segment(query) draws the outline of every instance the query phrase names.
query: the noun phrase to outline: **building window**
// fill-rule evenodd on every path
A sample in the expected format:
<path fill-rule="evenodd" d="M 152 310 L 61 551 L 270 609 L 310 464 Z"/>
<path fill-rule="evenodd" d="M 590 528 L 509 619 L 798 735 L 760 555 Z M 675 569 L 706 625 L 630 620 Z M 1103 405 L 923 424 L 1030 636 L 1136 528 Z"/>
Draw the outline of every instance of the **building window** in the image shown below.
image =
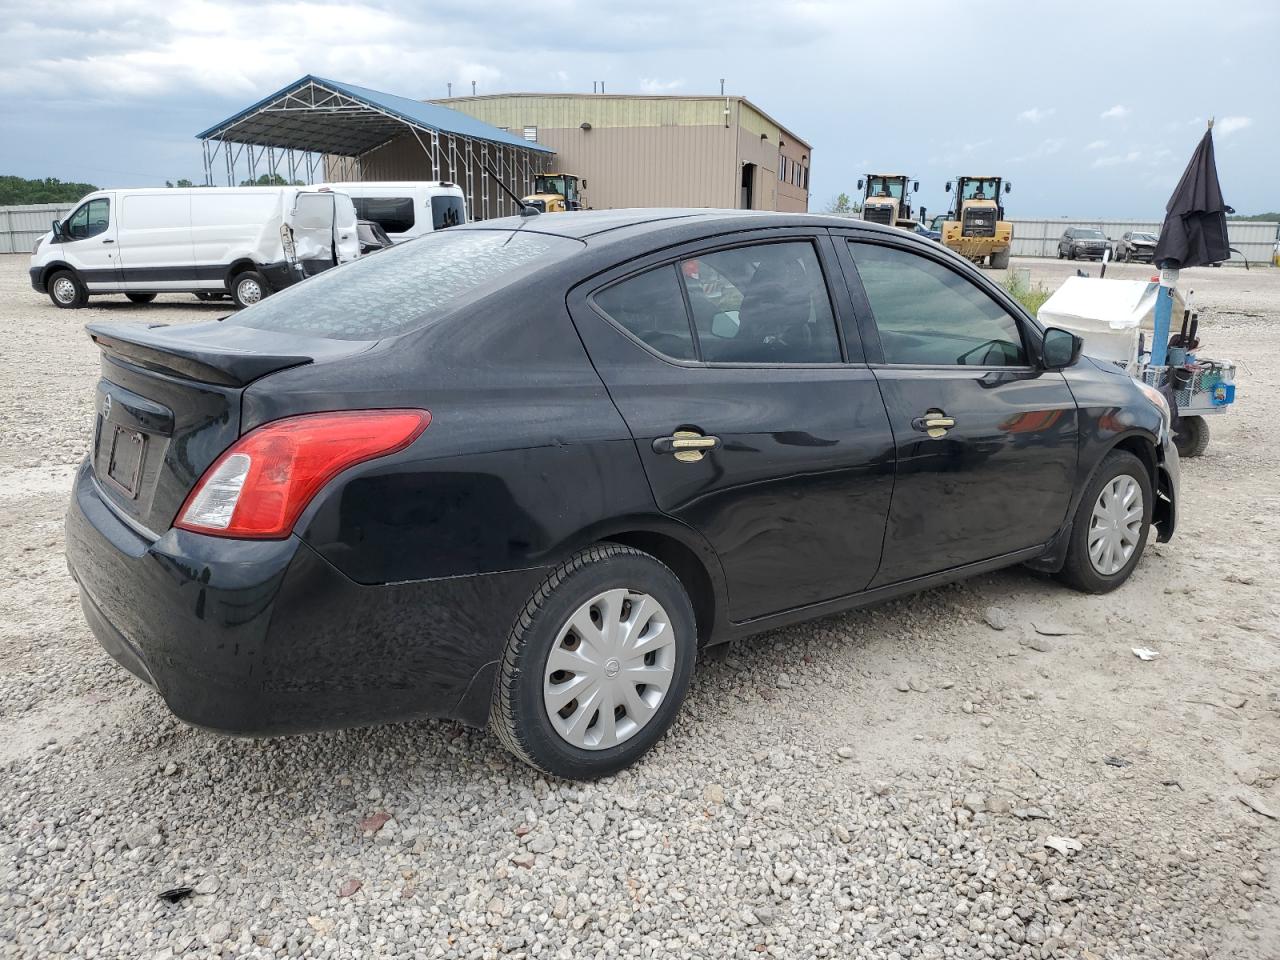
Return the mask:
<path fill-rule="evenodd" d="M 523 129 L 523 137 L 526 141 L 537 142 L 538 131 L 536 126 L 525 126 Z"/>
<path fill-rule="evenodd" d="M 786 169 L 786 158 L 780 154 L 779 156 L 778 169 L 778 179 L 781 181 L 785 181 Z"/>
<path fill-rule="evenodd" d="M 807 191 L 809 186 L 809 169 L 807 165 L 802 167 L 802 188 Z"/>

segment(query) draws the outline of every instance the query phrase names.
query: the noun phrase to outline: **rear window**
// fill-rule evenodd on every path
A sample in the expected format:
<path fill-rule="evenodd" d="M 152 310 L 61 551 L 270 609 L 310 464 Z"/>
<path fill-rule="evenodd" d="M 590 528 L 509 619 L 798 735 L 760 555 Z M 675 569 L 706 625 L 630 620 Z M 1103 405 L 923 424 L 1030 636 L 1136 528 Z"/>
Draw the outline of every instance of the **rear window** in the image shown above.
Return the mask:
<path fill-rule="evenodd" d="M 465 230 L 428 235 L 316 275 L 231 316 L 225 323 L 265 330 L 342 340 L 374 340 L 401 334 L 438 320 L 452 311 L 463 297 L 491 292 L 583 247 L 580 241 L 555 236 L 515 231 Z"/>
<path fill-rule="evenodd" d="M 404 233 L 413 229 L 415 222 L 413 197 L 352 197 L 353 202 L 360 219 L 377 222 L 389 233 Z"/>
<path fill-rule="evenodd" d="M 437 230 L 459 225 L 465 223 L 464 201 L 462 197 L 443 195 L 441 196 L 433 196 L 430 201 L 433 219 L 433 228 Z"/>

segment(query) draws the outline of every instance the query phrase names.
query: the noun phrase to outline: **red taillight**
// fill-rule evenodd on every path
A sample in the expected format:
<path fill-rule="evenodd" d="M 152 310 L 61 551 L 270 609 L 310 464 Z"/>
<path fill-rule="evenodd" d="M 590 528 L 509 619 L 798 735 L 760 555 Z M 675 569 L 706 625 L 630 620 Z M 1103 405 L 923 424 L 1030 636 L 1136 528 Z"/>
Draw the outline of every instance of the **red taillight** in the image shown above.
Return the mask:
<path fill-rule="evenodd" d="M 297 519 L 317 492 L 342 471 L 363 462 L 394 453 L 410 445 L 430 424 L 430 412 L 423 410 L 370 410 L 311 414 L 288 418 L 263 425 L 238 439 L 205 473 L 183 505 L 173 526 L 199 533 L 232 538 L 279 539 L 289 536 Z"/>

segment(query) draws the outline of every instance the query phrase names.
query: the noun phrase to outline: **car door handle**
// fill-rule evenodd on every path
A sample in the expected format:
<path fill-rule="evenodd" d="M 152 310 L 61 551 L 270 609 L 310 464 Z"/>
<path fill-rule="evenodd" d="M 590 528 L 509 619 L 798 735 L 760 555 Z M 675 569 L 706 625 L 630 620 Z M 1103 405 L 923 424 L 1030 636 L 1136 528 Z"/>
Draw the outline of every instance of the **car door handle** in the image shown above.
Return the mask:
<path fill-rule="evenodd" d="M 681 462 L 700 462 L 706 453 L 721 446 L 720 438 L 713 436 L 706 436 L 694 431 L 681 430 L 675 432 L 670 436 L 656 438 L 651 445 L 654 452 L 661 454 L 672 454 Z"/>
<path fill-rule="evenodd" d="M 927 433 L 930 437 L 935 439 L 943 436 L 956 425 L 955 419 L 946 415 L 942 410 L 931 409 L 924 416 L 915 418 L 911 422 L 913 429 Z"/>
<path fill-rule="evenodd" d="M 104 244 L 111 244 L 115 242 L 113 239 L 105 239 L 101 241 Z"/>

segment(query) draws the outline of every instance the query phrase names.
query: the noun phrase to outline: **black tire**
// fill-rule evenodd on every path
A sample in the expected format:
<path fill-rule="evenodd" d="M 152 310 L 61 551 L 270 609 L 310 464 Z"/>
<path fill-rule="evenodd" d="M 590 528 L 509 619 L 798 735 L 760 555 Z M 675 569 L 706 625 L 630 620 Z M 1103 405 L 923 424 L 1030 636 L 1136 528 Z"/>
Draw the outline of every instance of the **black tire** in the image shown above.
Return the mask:
<path fill-rule="evenodd" d="M 1071 260 L 1073 261 L 1077 259 L 1077 251 L 1073 246 L 1068 248 L 1067 255 L 1067 259 Z"/>
<path fill-rule="evenodd" d="M 246 270 L 236 275 L 233 279 L 231 285 L 231 296 L 237 307 L 242 308 L 250 306 L 266 298 L 271 292 L 264 277 L 256 271 Z"/>
<path fill-rule="evenodd" d="M 1174 443 L 1181 458 L 1189 458 L 1201 456 L 1205 451 L 1209 443 L 1210 435 L 1209 425 L 1203 416 L 1181 416 L 1178 421 L 1174 439 Z"/>
<path fill-rule="evenodd" d="M 1107 593 L 1121 586 L 1129 577 L 1140 560 L 1150 533 L 1154 502 L 1151 480 L 1146 467 L 1137 457 L 1127 451 L 1113 450 L 1105 456 L 1081 497 L 1073 522 L 1064 566 L 1057 575 L 1060 580 L 1079 591 L 1096 594 Z M 1089 535 L 1094 508 L 1104 487 L 1122 475 L 1127 475 L 1137 482 L 1142 498 L 1142 521 L 1137 544 L 1125 564 L 1113 574 L 1104 574 L 1095 569 L 1089 555 Z"/>
<path fill-rule="evenodd" d="M 74 309 L 84 307 L 88 300 L 88 291 L 73 270 L 60 270 L 49 277 L 46 287 L 51 300 L 55 306 L 65 309 Z"/>
<path fill-rule="evenodd" d="M 601 543 L 580 551 L 553 571 L 534 593 L 519 616 L 509 636 L 493 695 L 490 725 L 496 736 L 516 757 L 549 775 L 574 780 L 588 780 L 612 774 L 634 763 L 660 739 L 672 723 L 686 695 L 697 653 L 696 623 L 692 607 L 684 587 L 672 571 L 654 557 L 623 545 Z M 675 640 L 675 661 L 668 690 L 650 718 L 625 740 L 607 749 L 586 749 L 570 744 L 553 726 L 542 698 L 546 664 L 560 633 L 576 611 L 601 592 L 618 586 L 647 593 L 665 609 Z"/>
<path fill-rule="evenodd" d="M 1126 263 L 1131 263 L 1133 258 L 1132 257 L 1132 252 L 1129 248 L 1125 250 L 1124 261 Z"/>
<path fill-rule="evenodd" d="M 996 269 L 1005 269 L 1009 268 L 1011 252 L 1010 250 L 1004 250 L 990 255 L 990 266 Z"/>
<path fill-rule="evenodd" d="M 127 299 L 134 303 L 143 304 L 150 303 L 156 299 L 157 294 L 153 293 L 126 293 Z"/>
<path fill-rule="evenodd" d="M 1062 260 L 1065 256 L 1062 248 L 1060 244 L 1057 249 L 1057 259 Z"/>

